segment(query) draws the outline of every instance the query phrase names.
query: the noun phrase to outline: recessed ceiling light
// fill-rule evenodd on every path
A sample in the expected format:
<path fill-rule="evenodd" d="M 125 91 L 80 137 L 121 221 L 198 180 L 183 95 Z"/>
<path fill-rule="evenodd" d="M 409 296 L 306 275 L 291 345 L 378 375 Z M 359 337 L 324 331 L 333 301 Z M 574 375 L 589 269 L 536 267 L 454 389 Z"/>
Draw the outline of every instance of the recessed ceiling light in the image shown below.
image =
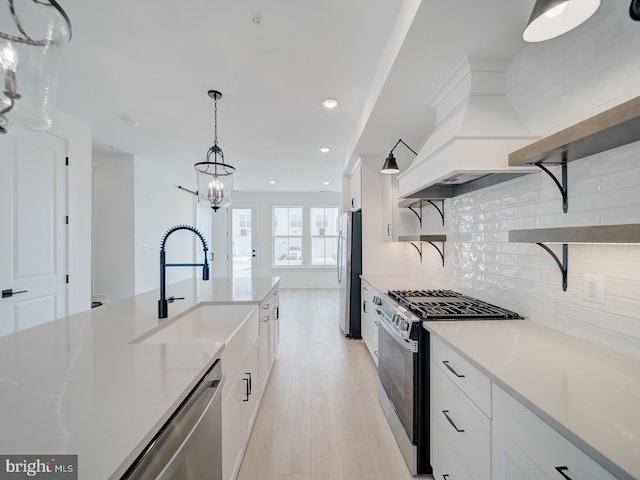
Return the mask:
<path fill-rule="evenodd" d="M 137 128 L 138 126 L 138 122 L 134 118 L 126 116 L 122 116 L 121 119 L 124 124 L 128 126 L 133 128 Z"/>
<path fill-rule="evenodd" d="M 273 185 L 277 183 L 276 182 L 275 180 L 272 180 L 268 182 Z"/>
<path fill-rule="evenodd" d="M 327 153 L 331 150 L 330 149 L 329 147 L 321 147 L 320 146 L 319 151 L 323 153 Z"/>
<path fill-rule="evenodd" d="M 325 108 L 329 109 L 333 109 L 337 107 L 338 105 L 338 100 L 337 100 L 333 98 L 328 98 L 324 100 L 323 100 L 322 104 Z"/>
<path fill-rule="evenodd" d="M 263 19 L 260 14 L 256 14 L 258 13 L 251 15 L 251 20 L 253 24 L 257 26 L 261 26 L 263 23 Z"/>
<path fill-rule="evenodd" d="M 324 185 L 328 185 L 331 183 L 328 181 L 323 182 Z"/>

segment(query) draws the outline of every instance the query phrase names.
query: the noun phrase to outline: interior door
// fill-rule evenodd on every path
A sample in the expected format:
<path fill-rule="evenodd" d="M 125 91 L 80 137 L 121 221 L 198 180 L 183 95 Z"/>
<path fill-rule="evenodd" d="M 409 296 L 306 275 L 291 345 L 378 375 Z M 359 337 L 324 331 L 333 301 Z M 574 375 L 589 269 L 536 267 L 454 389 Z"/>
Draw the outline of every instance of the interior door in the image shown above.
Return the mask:
<path fill-rule="evenodd" d="M 8 334 L 62 317 L 67 313 L 67 238 L 66 215 L 67 210 L 66 141 L 49 133 L 35 133 L 21 136 L 6 135 L 0 138 L 0 239 L 0 288 L 3 292 L 0 301 L 0 336 Z"/>
<path fill-rule="evenodd" d="M 256 244 L 256 229 L 254 228 L 255 208 L 254 204 L 233 204 L 230 208 L 229 248 L 230 276 L 235 277 L 249 277 L 256 276 L 257 270 L 257 266 L 256 261 L 257 257 Z"/>

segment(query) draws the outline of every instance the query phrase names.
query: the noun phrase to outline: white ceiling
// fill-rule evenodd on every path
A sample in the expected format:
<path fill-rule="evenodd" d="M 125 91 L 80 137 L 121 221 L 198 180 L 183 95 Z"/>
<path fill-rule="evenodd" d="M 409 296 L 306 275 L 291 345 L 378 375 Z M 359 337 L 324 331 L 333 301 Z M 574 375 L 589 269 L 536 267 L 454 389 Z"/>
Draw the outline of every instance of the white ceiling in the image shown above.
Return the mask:
<path fill-rule="evenodd" d="M 535 0 L 369 0 L 235 0 L 190 0 L 183 2 L 140 0 L 61 0 L 73 24 L 73 39 L 65 53 L 59 78 L 58 107 L 93 125 L 94 152 L 104 154 L 125 153 L 150 157 L 183 177 L 191 178 L 193 162 L 203 161 L 213 138 L 213 101 L 206 95 L 209 89 L 221 90 L 223 97 L 218 103 L 218 138 L 227 162 L 238 168 L 233 188 L 242 191 L 340 191 L 344 166 L 359 155 L 380 157 L 381 162 L 399 137 L 417 150 L 425 140 L 434 119 L 425 102 L 467 53 L 513 56 L 525 45 L 519 37 Z M 408 32 L 401 23 L 394 30 L 397 14 L 421 3 Z M 407 34 L 389 72 L 384 66 L 390 45 Z M 322 99 L 335 96 L 341 103 L 333 112 L 321 107 Z M 413 159 L 399 148 L 394 153 L 406 163 Z M 257 27 L 250 19 L 253 14 L 261 14 L 264 22 Z M 125 125 L 124 116 L 137 120 L 138 128 Z M 332 148 L 326 155 L 317 150 L 324 146 Z"/>

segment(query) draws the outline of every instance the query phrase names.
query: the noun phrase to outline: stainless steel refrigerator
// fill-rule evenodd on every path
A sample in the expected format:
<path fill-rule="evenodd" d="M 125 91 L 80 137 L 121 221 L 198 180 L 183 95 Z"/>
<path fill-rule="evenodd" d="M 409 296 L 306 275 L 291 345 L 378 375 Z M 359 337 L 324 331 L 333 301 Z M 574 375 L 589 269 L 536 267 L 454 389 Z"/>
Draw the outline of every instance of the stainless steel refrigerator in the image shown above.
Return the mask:
<path fill-rule="evenodd" d="M 343 213 L 340 218 L 337 254 L 337 269 L 340 292 L 340 303 L 339 320 L 340 328 L 348 338 L 361 339 L 361 312 L 360 308 L 361 298 L 361 282 L 360 275 L 362 271 L 362 216 L 361 211 Z"/>

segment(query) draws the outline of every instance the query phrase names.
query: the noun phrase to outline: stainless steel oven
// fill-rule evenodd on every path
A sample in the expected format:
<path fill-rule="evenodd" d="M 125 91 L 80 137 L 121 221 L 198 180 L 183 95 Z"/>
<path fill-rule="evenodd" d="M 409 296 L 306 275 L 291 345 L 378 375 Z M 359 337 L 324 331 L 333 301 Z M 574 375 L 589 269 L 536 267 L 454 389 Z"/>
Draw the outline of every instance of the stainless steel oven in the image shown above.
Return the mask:
<path fill-rule="evenodd" d="M 393 290 L 374 299 L 379 320 L 378 370 L 379 374 L 378 393 L 380 402 L 411 473 L 417 475 L 432 473 L 430 462 L 430 425 L 429 416 L 430 406 L 429 333 L 422 326 L 422 321 L 500 319 L 514 319 L 521 318 L 518 314 L 450 290 Z"/>
<path fill-rule="evenodd" d="M 383 300 L 377 305 L 376 312 L 379 319 L 378 372 L 379 377 L 378 396 L 381 405 L 412 475 L 420 473 L 431 473 L 429 458 L 428 412 L 418 408 L 419 398 L 429 399 L 428 391 L 424 391 L 429 385 L 428 371 L 428 350 L 421 352 L 419 337 L 428 333 L 420 327 L 421 323 L 411 313 L 395 307 L 387 300 Z"/>

